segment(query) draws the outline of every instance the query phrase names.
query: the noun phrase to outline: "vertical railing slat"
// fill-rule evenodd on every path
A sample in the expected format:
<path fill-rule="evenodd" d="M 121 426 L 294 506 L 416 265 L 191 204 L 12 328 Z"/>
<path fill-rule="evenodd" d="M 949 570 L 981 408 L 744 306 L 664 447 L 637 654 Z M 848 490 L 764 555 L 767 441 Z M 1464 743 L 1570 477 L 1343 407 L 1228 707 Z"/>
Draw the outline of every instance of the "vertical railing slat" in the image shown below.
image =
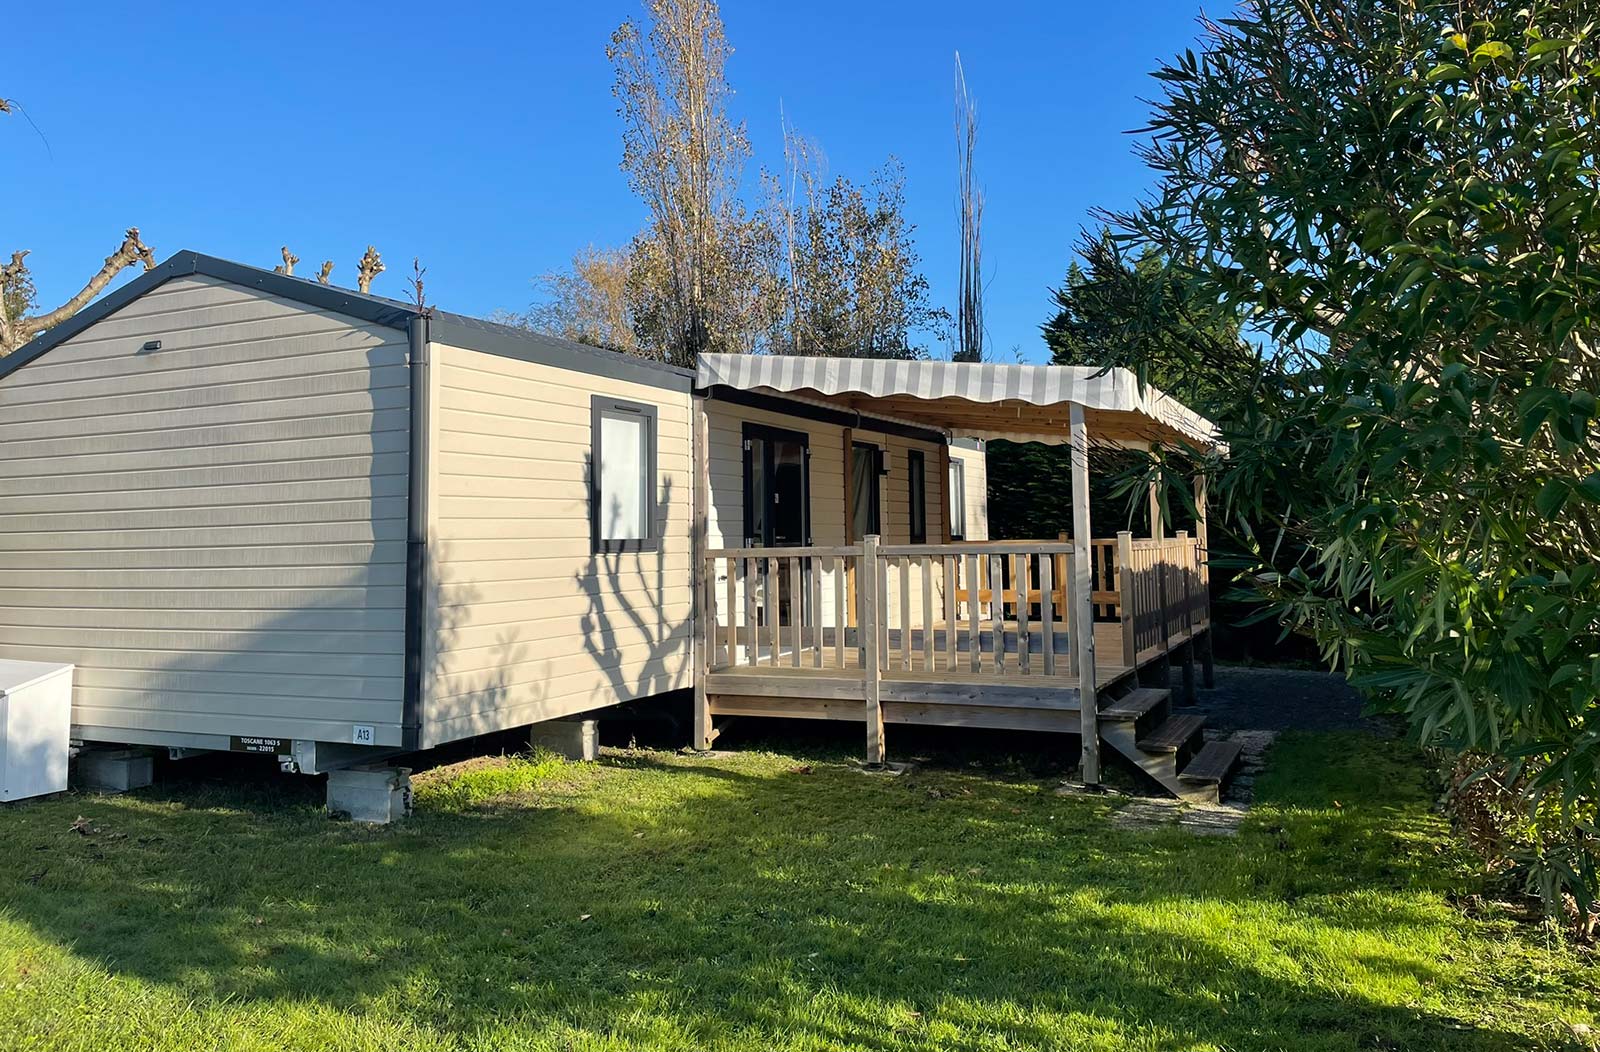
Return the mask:
<path fill-rule="evenodd" d="M 792 666 L 798 668 L 802 666 L 803 640 L 803 621 L 804 593 L 802 589 L 801 564 L 802 560 L 797 557 L 792 557 L 787 560 L 789 565 L 789 610 L 791 622 L 790 640 L 793 652 L 792 657 Z"/>
<path fill-rule="evenodd" d="M 743 574 L 746 650 L 746 665 L 751 666 L 757 665 L 759 653 L 759 630 L 756 609 L 755 586 L 755 559 L 747 556 L 743 561 Z"/>
<path fill-rule="evenodd" d="M 981 672 L 980 597 L 980 576 L 979 569 L 980 561 L 977 555 L 968 555 L 967 560 L 966 592 L 968 605 L 970 670 L 974 673 Z"/>
<path fill-rule="evenodd" d="M 814 650 L 813 657 L 813 667 L 820 670 L 824 664 L 824 650 L 823 583 L 823 567 L 820 559 L 809 559 L 811 587 L 810 591 L 811 601 L 810 608 L 812 621 Z"/>
<path fill-rule="evenodd" d="M 922 615 L 923 635 L 922 640 L 923 670 L 928 673 L 934 670 L 934 634 L 935 620 L 933 614 L 933 561 L 931 557 L 921 557 L 918 561 L 921 569 L 922 583 Z"/>
<path fill-rule="evenodd" d="M 835 656 L 838 667 L 842 669 L 846 666 L 846 627 L 848 622 L 846 584 L 846 559 L 837 555 L 834 559 L 834 592 Z"/>
<path fill-rule="evenodd" d="M 726 597 L 728 633 L 727 667 L 733 667 L 738 664 L 736 623 L 738 619 L 737 592 L 737 559 L 731 557 L 725 560 L 727 575 Z"/>
<path fill-rule="evenodd" d="M 1043 674 L 1048 677 L 1056 675 L 1056 657 L 1054 647 L 1054 631 L 1055 609 L 1053 589 L 1053 573 L 1054 557 L 1050 555 L 1041 555 L 1039 560 L 1040 596 L 1040 627 Z"/>
<path fill-rule="evenodd" d="M 1015 555 L 1012 560 L 1013 568 L 1013 584 L 1017 599 L 1016 612 L 1018 648 L 1018 670 L 1023 675 L 1031 674 L 1030 592 L 1031 558 L 1026 553 Z"/>
<path fill-rule="evenodd" d="M 1064 601 L 1067 625 L 1069 653 L 1069 674 L 1077 677 L 1079 670 L 1079 661 L 1083 646 L 1083 639 L 1080 633 L 1078 606 L 1072 593 L 1071 583 L 1075 581 L 1075 554 L 1069 553 L 1063 557 L 1064 578 L 1068 585 Z"/>
<path fill-rule="evenodd" d="M 1005 612 L 1004 591 L 1003 557 L 998 554 L 991 554 L 989 558 L 991 605 L 991 620 L 994 650 L 993 655 L 994 673 L 1003 674 L 1005 670 L 1005 655 L 1006 651 L 1004 621 Z"/>
<path fill-rule="evenodd" d="M 704 619 L 704 669 L 709 670 L 718 667 L 717 656 L 719 646 L 716 577 L 716 559 L 704 559 L 704 568 L 703 587 L 705 595 L 705 604 L 702 612 Z"/>
<path fill-rule="evenodd" d="M 777 570 L 771 557 L 763 557 L 763 600 L 769 650 L 769 666 L 776 667 L 779 663 L 779 654 L 781 646 L 778 623 L 776 595 Z"/>
<path fill-rule="evenodd" d="M 903 555 L 899 559 L 899 571 L 901 571 L 901 671 L 910 671 L 910 559 Z"/>
<path fill-rule="evenodd" d="M 955 672 L 958 660 L 957 635 L 958 628 L 956 595 L 957 589 L 957 561 L 954 557 L 946 555 L 943 560 L 945 584 L 944 594 L 945 626 L 944 644 L 945 654 L 945 671 Z"/>

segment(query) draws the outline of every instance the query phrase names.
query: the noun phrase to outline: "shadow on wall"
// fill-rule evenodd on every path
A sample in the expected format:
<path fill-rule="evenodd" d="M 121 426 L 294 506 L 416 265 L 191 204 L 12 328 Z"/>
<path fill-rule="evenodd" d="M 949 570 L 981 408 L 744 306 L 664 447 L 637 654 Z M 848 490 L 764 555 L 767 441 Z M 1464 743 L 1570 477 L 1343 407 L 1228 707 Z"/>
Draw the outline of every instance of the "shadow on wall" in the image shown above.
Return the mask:
<path fill-rule="evenodd" d="M 472 613 L 482 597 L 478 586 L 470 582 L 452 582 L 444 578 L 447 567 L 462 564 L 451 559 L 452 544 L 436 541 L 429 545 L 430 570 L 424 608 L 427 612 L 427 665 L 422 671 L 425 719 L 431 728 L 447 723 L 448 740 L 456 740 L 502 729 L 498 713 L 512 706 L 538 705 L 548 697 L 551 662 L 546 658 L 541 675 L 533 679 L 515 679 L 530 648 L 524 638 L 525 626 L 518 622 L 484 623 Z"/>
<path fill-rule="evenodd" d="M 674 535 L 667 529 L 675 484 L 670 474 L 663 481 L 649 512 L 661 542 L 658 552 L 600 552 L 591 554 L 573 580 L 577 590 L 587 598 L 587 608 L 579 623 L 585 651 L 606 677 L 608 690 L 596 689 L 590 699 L 594 706 L 606 705 L 692 685 L 693 667 L 689 656 L 693 625 L 688 606 L 681 613 L 670 609 L 666 599 L 669 585 L 691 589 L 694 578 L 693 553 L 698 547 L 698 537 L 690 540 L 688 567 L 669 576 L 666 566 L 673 552 Z M 604 536 L 618 535 L 624 509 L 615 501 L 601 512 Z M 585 481 L 592 479 L 592 456 L 585 454 Z M 630 675 L 630 666 L 636 664 L 639 671 Z"/>
<path fill-rule="evenodd" d="M 392 343 L 367 348 L 365 361 L 366 411 L 327 417 L 300 443 L 264 447 L 218 439 L 217 456 L 161 472 L 141 471 L 125 484 L 131 489 L 148 484 L 168 494 L 193 473 L 237 468 L 240 484 L 208 488 L 205 505 L 172 506 L 162 530 L 171 540 L 120 539 L 116 545 L 151 545 L 131 550 L 124 571 L 139 574 L 134 587 L 108 590 L 82 604 L 90 614 L 103 607 L 108 616 L 73 634 L 57 628 L 62 646 L 6 646 L 7 656 L 80 664 L 75 702 L 113 710 L 94 724 L 148 726 L 151 714 L 168 717 L 170 730 L 350 741 L 352 724 L 395 724 L 404 682 L 405 530 L 409 456 L 403 409 L 392 405 L 398 367 Z M 75 522 L 62 512 L 60 530 L 109 530 L 113 523 Z M 48 564 L 69 566 L 67 551 L 79 542 L 67 537 Z M 340 341 L 369 342 L 371 333 L 352 329 Z M 248 516 L 222 518 L 217 509 L 248 508 Z M 217 432 L 254 421 L 219 421 Z M 316 542 L 283 537 L 319 531 Z M 182 527 L 185 510 L 194 522 L 217 524 Z M 326 729 L 308 736 L 308 724 Z M 68 623 L 56 617 L 36 624 Z"/>
<path fill-rule="evenodd" d="M 353 725 L 396 725 L 404 692 L 405 612 L 409 438 L 397 409 L 382 410 L 380 395 L 393 401 L 391 349 L 370 349 L 365 365 L 371 428 L 364 431 L 353 422 L 370 420 L 367 413 L 329 419 L 330 435 L 317 434 L 314 445 L 331 451 L 320 461 L 269 461 L 253 446 L 242 455 L 252 464 L 295 467 L 280 479 L 252 486 L 253 497 L 282 503 L 251 504 L 256 513 L 244 525 L 197 529 L 167 546 L 136 552 L 150 582 L 165 589 L 143 607 L 135 589 L 91 602 L 137 609 L 139 629 L 114 629 L 110 620 L 93 623 L 67 647 L 6 646 L 6 656 L 45 661 L 75 661 L 105 686 L 119 691 L 127 707 L 207 717 L 206 722 L 182 714 L 174 729 L 349 742 Z M 428 682 L 446 680 L 465 714 L 484 713 L 504 705 L 514 689 L 537 701 L 545 689 L 543 682 L 512 685 L 507 672 L 525 653 L 521 623 L 476 630 L 467 617 L 480 592 L 471 584 L 446 585 L 430 574 L 426 630 L 433 659 L 424 672 Z M 227 578 L 241 582 L 233 591 L 215 587 L 182 608 L 157 605 L 190 580 L 206 567 L 249 566 Z M 311 519 L 324 538 L 312 546 L 274 539 L 297 530 L 284 520 Z M 32 552 L 0 552 L 0 565 L 9 565 Z M 481 660 L 463 664 L 456 656 L 467 646 Z M 448 561 L 447 547 L 431 553 L 436 562 Z M 296 513 L 297 503 L 317 504 L 309 513 Z M 234 499 L 218 488 L 215 504 Z M 337 499 L 288 495 L 333 493 Z M 85 663 L 85 653 L 105 652 Z"/>

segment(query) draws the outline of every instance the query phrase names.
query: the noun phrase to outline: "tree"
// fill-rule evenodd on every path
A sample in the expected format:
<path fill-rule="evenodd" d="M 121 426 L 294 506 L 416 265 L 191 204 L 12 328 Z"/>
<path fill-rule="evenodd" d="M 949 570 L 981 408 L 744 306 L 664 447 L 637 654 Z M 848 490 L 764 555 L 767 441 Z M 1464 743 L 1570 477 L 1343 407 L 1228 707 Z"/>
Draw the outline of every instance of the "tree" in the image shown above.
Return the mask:
<path fill-rule="evenodd" d="M 771 347 L 780 353 L 840 356 L 900 358 L 926 357 L 926 350 L 912 343 L 915 332 L 945 326 L 949 315 L 929 303 L 929 291 L 912 238 L 914 227 L 905 217 L 903 167 L 892 157 L 864 188 L 841 176 L 827 182 L 818 150 L 786 128 L 786 187 L 769 177 L 773 209 L 783 241 L 782 310 L 773 329 Z"/>
<path fill-rule="evenodd" d="M 631 301 L 638 318 L 648 321 L 659 345 L 655 355 L 676 364 L 691 365 L 702 350 L 749 350 L 768 326 L 764 255 L 771 241 L 751 219 L 738 195 L 739 175 L 749 150 L 743 127 L 728 118 L 725 64 L 730 53 L 717 5 L 711 0 L 646 0 L 649 28 L 627 19 L 613 34 L 607 53 L 615 68 L 614 92 L 624 124 L 622 169 L 650 212 L 648 226 L 631 249 L 642 269 L 633 282 Z"/>
<path fill-rule="evenodd" d="M 1600 379 L 1596 312 L 1600 304 L 1600 126 L 1593 120 L 1600 80 L 1593 15 L 1586 0 L 1368 3 L 1363 0 L 1247 0 L 1237 18 L 1205 23 L 1199 47 L 1162 68 L 1144 158 L 1158 176 L 1156 196 L 1133 212 L 1104 216 L 1122 237 L 1181 266 L 1195 300 L 1248 316 L 1271 350 L 1252 357 L 1167 342 L 1177 363 L 1205 374 L 1229 409 L 1217 415 L 1233 454 L 1211 468 L 1228 518 L 1255 552 L 1250 576 L 1268 613 L 1305 632 L 1381 704 L 1406 716 L 1419 741 L 1482 759 L 1478 771 L 1518 801 L 1520 817 L 1508 843 L 1522 852 L 1533 882 L 1553 906 L 1567 894 L 1593 925 L 1600 759 L 1600 469 L 1593 429 Z M 1114 347 L 1117 364 L 1140 365 L 1136 347 Z"/>
<path fill-rule="evenodd" d="M 128 228 L 122 242 L 78 292 L 52 310 L 37 314 L 31 313 L 36 305 L 36 292 L 26 259 L 29 250 L 14 251 L 9 262 L 0 265 L 0 356 L 4 356 L 26 344 L 38 334 L 68 319 L 90 303 L 126 268 L 141 265 L 148 271 L 157 265 L 153 253 L 142 241 L 137 228 Z"/>
<path fill-rule="evenodd" d="M 1242 339 L 1240 312 L 1205 299 L 1184 271 L 1153 248 L 1146 248 L 1130 263 L 1122 245 L 1105 228 L 1095 235 L 1086 235 L 1062 285 L 1050 294 L 1055 311 L 1041 329 L 1054 365 L 1103 366 L 1111 359 L 1132 364 L 1143 383 L 1152 384 L 1203 413 L 1227 410 L 1226 396 L 1209 377 L 1219 370 L 1236 376 L 1254 369 L 1261 350 Z M 1213 364 L 1210 370 L 1195 370 L 1190 363 L 1198 356 Z"/>
<path fill-rule="evenodd" d="M 984 200 L 975 178 L 975 154 L 977 138 L 977 107 L 968 90 L 960 57 L 958 52 L 955 61 L 956 87 L 956 119 L 955 123 L 958 163 L 958 223 L 960 246 L 960 270 L 958 300 L 957 345 L 953 356 L 956 361 L 981 362 L 984 357 L 983 290 L 981 260 L 981 225 Z"/>
<path fill-rule="evenodd" d="M 632 249 L 601 249 L 592 245 L 574 254 L 569 270 L 548 272 L 535 280 L 544 295 L 519 321 L 529 328 L 576 341 L 627 353 L 640 354 L 640 344 L 628 295 L 629 276 L 635 266 Z"/>

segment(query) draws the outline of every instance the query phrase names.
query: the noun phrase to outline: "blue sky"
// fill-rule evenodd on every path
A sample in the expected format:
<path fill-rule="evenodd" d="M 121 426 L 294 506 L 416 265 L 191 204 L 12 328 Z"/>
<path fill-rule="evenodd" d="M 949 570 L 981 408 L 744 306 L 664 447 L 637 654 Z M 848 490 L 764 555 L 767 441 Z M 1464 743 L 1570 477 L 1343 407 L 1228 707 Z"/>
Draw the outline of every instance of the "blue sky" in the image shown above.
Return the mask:
<path fill-rule="evenodd" d="M 42 301 L 53 307 L 113 248 L 125 226 L 138 225 L 160 258 L 185 247 L 270 268 L 287 242 L 309 268 L 331 256 L 337 283 L 354 284 L 354 261 L 371 241 L 390 265 L 373 290 L 399 298 L 414 255 L 428 268 L 429 299 L 445 309 L 479 315 L 529 304 L 532 276 L 563 265 L 577 247 L 623 243 L 640 227 L 644 213 L 618 170 L 619 132 L 604 45 L 618 21 L 641 11 L 636 2 L 580 4 L 324 5 L 35 5 L 9 19 L 0 94 L 23 103 L 50 147 L 18 116 L 0 121 L 0 249 L 29 248 Z M 936 302 L 953 307 L 956 278 L 952 56 L 959 48 L 980 109 L 979 176 L 986 192 L 985 255 L 988 330 L 995 357 L 1040 360 L 1048 288 L 1059 282 L 1091 207 L 1127 205 L 1150 183 L 1125 132 L 1143 122 L 1150 70 L 1194 39 L 1197 0 L 972 5 L 933 0 L 915 5 L 825 0 L 803 5 L 725 2 L 735 116 L 746 121 L 756 156 L 745 176 L 753 189 L 758 166 L 780 161 L 779 107 L 826 151 L 831 171 L 863 180 L 892 153 L 905 164 L 909 213 Z"/>

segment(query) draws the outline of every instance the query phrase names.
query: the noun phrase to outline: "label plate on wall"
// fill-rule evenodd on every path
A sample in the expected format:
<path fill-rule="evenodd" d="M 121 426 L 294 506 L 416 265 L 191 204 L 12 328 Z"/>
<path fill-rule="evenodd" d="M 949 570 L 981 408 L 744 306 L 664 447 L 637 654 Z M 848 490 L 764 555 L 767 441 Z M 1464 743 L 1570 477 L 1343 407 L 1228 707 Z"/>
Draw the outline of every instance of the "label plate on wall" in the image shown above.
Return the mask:
<path fill-rule="evenodd" d="M 254 736 L 235 736 L 230 737 L 230 750 L 239 752 L 286 755 L 292 753 L 292 743 L 290 739 Z"/>

